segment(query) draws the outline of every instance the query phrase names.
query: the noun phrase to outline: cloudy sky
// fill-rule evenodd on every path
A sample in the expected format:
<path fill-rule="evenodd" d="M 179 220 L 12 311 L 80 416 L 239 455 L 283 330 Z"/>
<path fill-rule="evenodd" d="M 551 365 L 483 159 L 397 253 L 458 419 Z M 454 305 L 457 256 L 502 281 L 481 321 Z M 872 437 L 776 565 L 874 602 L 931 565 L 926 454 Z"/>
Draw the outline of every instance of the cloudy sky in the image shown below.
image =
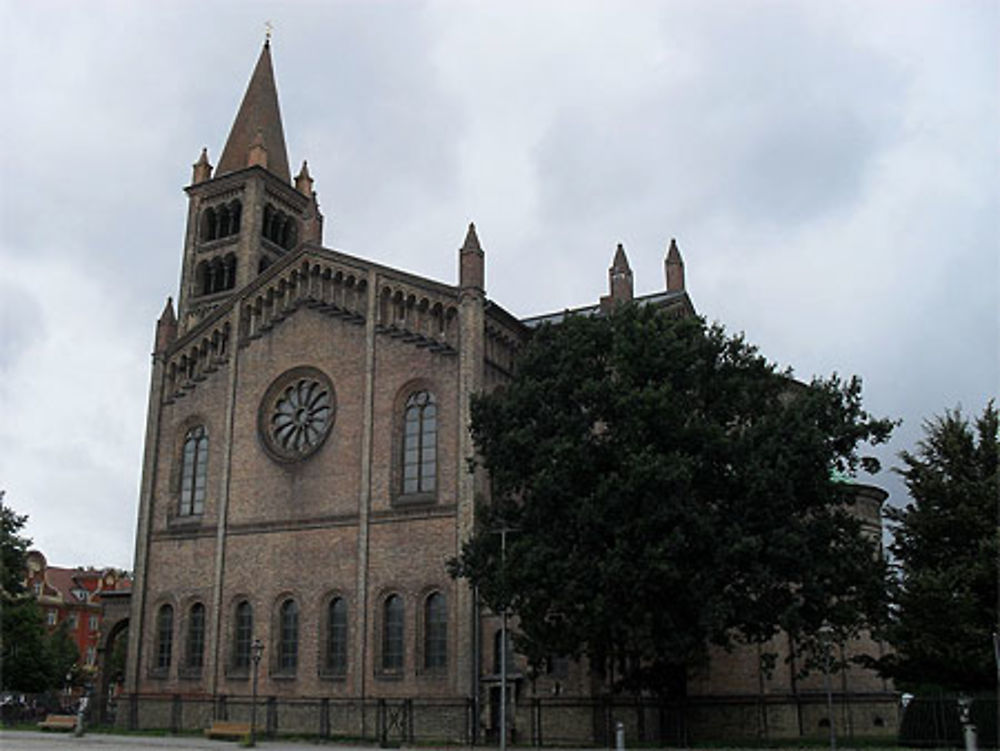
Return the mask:
<path fill-rule="evenodd" d="M 14 509 L 31 515 L 27 531 L 53 564 L 131 566 L 153 329 L 167 295 L 176 295 L 191 167 L 203 145 L 216 162 L 271 20 L 276 74 L 292 171 L 307 158 L 326 219 L 326 245 L 447 282 L 456 279 L 456 251 L 473 219 L 486 251 L 488 295 L 521 317 L 593 302 L 605 291 L 614 245 L 624 242 L 640 294 L 662 289 L 664 250 L 675 236 L 685 259 L 689 291 L 700 314 L 745 334 L 772 359 L 799 375 L 860 374 L 871 412 L 903 420 L 883 458 L 915 445 L 924 418 L 958 405 L 977 413 L 998 387 L 998 5 L 994 2 L 477 2 L 2 2 L 6 57 L 1 82 L 5 113 L 0 144 L 0 485 Z M 877 477 L 902 504 L 906 491 L 885 471 Z"/>

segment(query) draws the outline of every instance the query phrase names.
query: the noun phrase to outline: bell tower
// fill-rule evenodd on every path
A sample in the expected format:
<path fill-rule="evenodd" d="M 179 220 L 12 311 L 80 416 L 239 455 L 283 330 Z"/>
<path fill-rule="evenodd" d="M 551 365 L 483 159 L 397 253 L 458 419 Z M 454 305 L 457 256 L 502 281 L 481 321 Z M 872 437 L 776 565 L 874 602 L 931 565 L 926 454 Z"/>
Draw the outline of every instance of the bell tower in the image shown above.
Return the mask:
<path fill-rule="evenodd" d="M 182 335 L 278 260 L 304 244 L 322 244 L 322 218 L 306 162 L 292 184 L 271 58 L 270 39 L 266 39 L 216 167 L 211 166 L 206 148 L 193 166 L 192 182 L 187 188 L 189 207 L 178 301 L 178 326 Z"/>

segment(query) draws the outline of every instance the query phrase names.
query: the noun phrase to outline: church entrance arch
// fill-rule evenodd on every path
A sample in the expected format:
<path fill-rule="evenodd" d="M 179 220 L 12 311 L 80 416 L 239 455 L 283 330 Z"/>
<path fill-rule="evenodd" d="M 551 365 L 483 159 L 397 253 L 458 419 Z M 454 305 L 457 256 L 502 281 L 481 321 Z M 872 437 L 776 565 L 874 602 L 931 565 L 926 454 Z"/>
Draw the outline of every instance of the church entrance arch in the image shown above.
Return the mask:
<path fill-rule="evenodd" d="M 111 622 L 105 621 L 109 627 L 103 640 L 99 652 L 99 670 L 98 694 L 94 698 L 97 705 L 96 718 L 101 725 L 114 724 L 118 706 L 118 698 L 122 692 L 129 631 L 129 618 L 125 616 Z"/>

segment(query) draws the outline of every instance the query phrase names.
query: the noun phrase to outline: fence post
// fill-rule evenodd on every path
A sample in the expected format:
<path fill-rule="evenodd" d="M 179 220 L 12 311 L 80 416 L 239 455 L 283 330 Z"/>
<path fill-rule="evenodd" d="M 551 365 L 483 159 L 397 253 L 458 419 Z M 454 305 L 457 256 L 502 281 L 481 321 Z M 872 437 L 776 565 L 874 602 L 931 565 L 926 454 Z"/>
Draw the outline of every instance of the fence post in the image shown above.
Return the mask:
<path fill-rule="evenodd" d="M 613 720 L 612 716 L 613 712 L 613 706 L 611 696 L 606 696 L 604 700 L 605 719 L 604 726 L 604 737 L 606 745 L 610 748 L 614 738 L 613 731 Z"/>
<path fill-rule="evenodd" d="M 381 698 L 377 700 L 377 711 L 376 715 L 377 735 L 381 746 L 385 747 L 387 743 L 387 739 L 386 704 L 386 700 Z"/>
<path fill-rule="evenodd" d="M 171 725 L 170 732 L 173 734 L 179 734 L 181 727 L 182 699 L 179 694 L 174 694 L 172 697 L 171 716 Z"/>
<path fill-rule="evenodd" d="M 227 698 L 225 694 L 220 694 L 217 698 L 217 702 L 215 707 L 214 718 L 220 720 L 224 721 L 228 720 Z"/>
<path fill-rule="evenodd" d="M 532 700 L 532 742 L 534 746 L 541 747 L 543 744 L 542 733 L 542 706 L 540 698 L 536 697 Z"/>
<path fill-rule="evenodd" d="M 404 699 L 404 730 L 403 728 L 404 737 L 407 741 L 412 743 L 414 739 L 414 733 L 413 728 L 414 724 L 413 717 L 413 702 L 412 698 Z"/>
<path fill-rule="evenodd" d="M 466 706 L 465 719 L 466 723 L 465 734 L 465 741 L 471 746 L 475 745 L 474 727 L 475 715 L 474 717 L 473 701 L 471 697 L 466 697 Z"/>
<path fill-rule="evenodd" d="M 277 707 L 277 698 L 273 696 L 267 697 L 266 712 L 266 733 L 269 737 L 273 737 L 276 733 L 278 728 Z"/>
<path fill-rule="evenodd" d="M 328 738 L 330 734 L 329 705 L 329 697 L 323 697 L 320 702 L 320 712 L 319 733 L 321 738 Z"/>

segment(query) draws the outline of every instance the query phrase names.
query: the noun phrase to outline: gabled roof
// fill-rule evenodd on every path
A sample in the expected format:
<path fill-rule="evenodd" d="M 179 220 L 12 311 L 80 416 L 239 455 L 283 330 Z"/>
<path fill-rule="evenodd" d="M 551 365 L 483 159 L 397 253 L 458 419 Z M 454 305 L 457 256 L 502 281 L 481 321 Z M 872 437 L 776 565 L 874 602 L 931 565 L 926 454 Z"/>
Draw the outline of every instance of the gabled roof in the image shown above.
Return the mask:
<path fill-rule="evenodd" d="M 287 183 L 291 182 L 290 172 L 270 52 L 270 42 L 266 41 L 260 55 L 228 137 L 215 173 L 216 177 L 246 168 L 251 148 L 262 147 L 266 153 L 266 169 Z"/>

